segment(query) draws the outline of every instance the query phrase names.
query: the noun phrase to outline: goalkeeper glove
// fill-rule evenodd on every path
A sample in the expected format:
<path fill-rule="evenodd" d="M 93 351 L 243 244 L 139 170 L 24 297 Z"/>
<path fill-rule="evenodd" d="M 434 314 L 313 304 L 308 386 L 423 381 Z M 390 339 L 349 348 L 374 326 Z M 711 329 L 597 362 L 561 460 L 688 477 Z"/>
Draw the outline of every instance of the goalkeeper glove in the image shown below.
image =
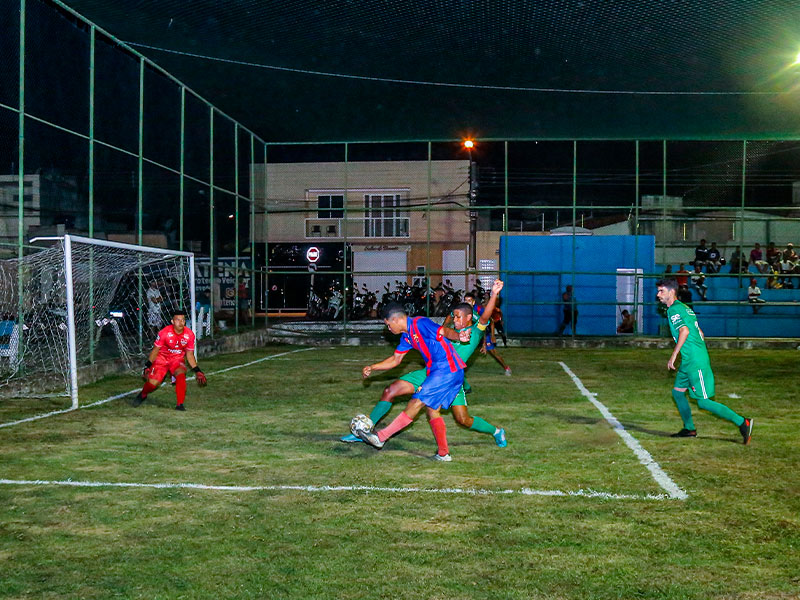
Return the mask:
<path fill-rule="evenodd" d="M 203 372 L 200 369 L 198 365 L 192 369 L 195 374 L 196 380 L 199 386 L 203 387 L 207 385 L 207 379 Z"/>
<path fill-rule="evenodd" d="M 144 367 L 142 373 L 142 380 L 147 381 L 150 377 L 152 364 L 151 361 L 147 360 L 144 365 Z"/>

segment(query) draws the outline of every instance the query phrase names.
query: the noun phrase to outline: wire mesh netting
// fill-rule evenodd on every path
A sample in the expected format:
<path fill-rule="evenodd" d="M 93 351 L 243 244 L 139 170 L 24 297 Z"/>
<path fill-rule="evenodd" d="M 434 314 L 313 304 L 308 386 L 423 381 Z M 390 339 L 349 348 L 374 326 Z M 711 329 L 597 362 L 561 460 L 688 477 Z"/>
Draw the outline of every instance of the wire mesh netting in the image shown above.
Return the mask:
<path fill-rule="evenodd" d="M 152 347 L 156 332 L 169 323 L 173 312 L 190 308 L 189 259 L 183 256 L 82 243 L 73 239 L 69 256 L 65 256 L 64 242 L 30 253 L 21 259 L 7 259 L 0 262 L 0 382 L 20 390 L 33 392 L 52 391 L 66 394 L 71 391 L 69 348 L 70 331 L 66 263 L 71 261 L 75 351 L 78 369 L 97 362 L 116 361 L 122 369 L 134 370 Z"/>

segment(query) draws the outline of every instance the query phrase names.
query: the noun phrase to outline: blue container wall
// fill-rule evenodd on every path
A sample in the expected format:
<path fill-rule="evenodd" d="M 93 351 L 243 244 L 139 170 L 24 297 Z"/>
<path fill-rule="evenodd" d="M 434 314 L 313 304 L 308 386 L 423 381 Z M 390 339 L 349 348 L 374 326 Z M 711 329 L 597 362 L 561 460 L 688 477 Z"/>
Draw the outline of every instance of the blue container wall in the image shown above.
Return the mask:
<path fill-rule="evenodd" d="M 763 275 L 752 273 L 742 278 L 725 273 L 707 277 L 705 283 L 708 287 L 706 303 L 699 299 L 699 295 L 693 290 L 694 301 L 693 307 L 705 335 L 709 337 L 773 337 L 777 338 L 800 337 L 800 289 L 766 289 L 766 279 Z M 750 277 L 755 277 L 758 285 L 762 291 L 761 298 L 766 301 L 755 315 L 747 300 L 747 291 Z"/>
<path fill-rule="evenodd" d="M 500 262 L 501 276 L 505 281 L 503 308 L 505 324 L 510 335 L 552 335 L 557 330 L 562 318 L 561 294 L 567 285 L 573 285 L 578 307 L 577 335 L 616 335 L 616 328 L 619 322 L 619 311 L 616 305 L 616 269 L 642 269 L 645 274 L 653 274 L 655 267 L 655 236 L 502 236 L 500 240 Z M 660 320 L 654 306 L 644 306 L 644 333 L 657 333 Z M 644 301 L 652 303 L 655 299 L 655 279 L 647 278 L 644 287 Z M 603 275 L 585 274 L 572 274 L 572 270 L 585 273 L 608 273 Z M 535 272 L 532 274 L 517 274 L 513 272 Z"/>

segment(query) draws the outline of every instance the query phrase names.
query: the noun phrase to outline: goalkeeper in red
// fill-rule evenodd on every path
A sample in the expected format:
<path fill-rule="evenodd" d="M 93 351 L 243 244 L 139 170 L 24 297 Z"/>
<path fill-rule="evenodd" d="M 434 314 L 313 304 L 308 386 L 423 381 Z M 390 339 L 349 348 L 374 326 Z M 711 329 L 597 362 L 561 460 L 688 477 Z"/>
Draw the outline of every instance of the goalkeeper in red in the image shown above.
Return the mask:
<path fill-rule="evenodd" d="M 678 285 L 675 279 L 657 281 L 657 299 L 667 307 L 667 320 L 673 338 L 676 344 L 667 365 L 669 370 L 676 370 L 675 362 L 680 352 L 682 362 L 677 370 L 672 396 L 685 426 L 672 437 L 696 437 L 696 430 L 692 417 L 691 409 L 686 397 L 687 389 L 691 398 L 695 399 L 700 409 L 709 411 L 716 416 L 728 420 L 739 428 L 744 444 L 749 444 L 754 420 L 739 415 L 725 405 L 712 400 L 715 394 L 715 382 L 703 333 L 699 326 L 696 316 L 692 309 L 676 299 Z"/>
<path fill-rule="evenodd" d="M 186 325 L 186 314 L 179 310 L 173 313 L 171 324 L 165 327 L 158 332 L 154 346 L 149 355 L 144 367 L 143 376 L 145 383 L 142 389 L 133 400 L 133 406 L 138 406 L 147 398 L 149 394 L 157 389 L 168 372 L 176 378 L 175 387 L 177 403 L 175 409 L 181 411 L 185 410 L 184 403 L 186 392 L 186 362 L 195 374 L 196 380 L 201 387 L 206 385 L 207 381 L 205 376 L 198 366 L 194 353 L 195 343 L 195 335 Z"/>

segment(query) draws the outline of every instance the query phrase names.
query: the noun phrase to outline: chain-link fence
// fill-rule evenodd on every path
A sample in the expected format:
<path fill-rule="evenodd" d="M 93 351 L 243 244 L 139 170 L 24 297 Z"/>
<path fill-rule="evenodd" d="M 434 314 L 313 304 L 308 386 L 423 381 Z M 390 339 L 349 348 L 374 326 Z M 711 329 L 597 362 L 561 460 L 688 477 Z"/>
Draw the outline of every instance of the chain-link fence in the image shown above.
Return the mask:
<path fill-rule="evenodd" d="M 382 305 L 397 300 L 411 313 L 443 317 L 470 291 L 480 296 L 498 275 L 508 281 L 502 307 L 507 335 L 658 335 L 663 329 L 653 285 L 666 272 L 679 279 L 684 299 L 700 313 L 708 336 L 799 337 L 800 263 L 790 244 L 800 240 L 800 140 L 693 141 L 689 140 L 477 140 L 470 150 L 459 140 L 440 141 L 308 144 L 269 144 L 129 46 L 57 3 L 28 0 L 0 4 L 0 157 L 0 258 L 22 257 L 30 238 L 67 233 L 196 253 L 197 304 L 204 312 L 203 336 L 267 327 L 358 331 L 379 318 Z"/>

